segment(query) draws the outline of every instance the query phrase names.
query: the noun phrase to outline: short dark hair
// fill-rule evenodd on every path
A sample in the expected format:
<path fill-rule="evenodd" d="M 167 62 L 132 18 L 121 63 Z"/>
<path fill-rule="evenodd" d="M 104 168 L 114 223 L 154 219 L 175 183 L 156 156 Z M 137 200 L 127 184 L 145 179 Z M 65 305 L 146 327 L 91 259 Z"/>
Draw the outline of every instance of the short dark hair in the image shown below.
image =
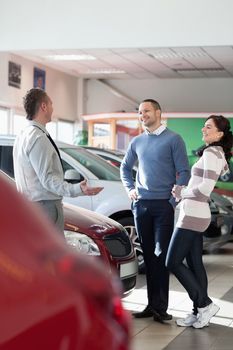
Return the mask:
<path fill-rule="evenodd" d="M 47 102 L 48 100 L 48 96 L 46 92 L 42 89 L 38 88 L 33 88 L 29 90 L 25 96 L 24 95 L 23 102 L 24 108 L 26 112 L 26 118 L 30 120 L 33 120 L 35 115 L 38 111 L 41 103 L 43 102 Z"/>
<path fill-rule="evenodd" d="M 144 100 L 140 103 L 148 102 L 152 104 L 155 109 L 155 110 L 159 110 L 162 111 L 160 104 L 155 100 L 153 99 L 146 99 Z"/>

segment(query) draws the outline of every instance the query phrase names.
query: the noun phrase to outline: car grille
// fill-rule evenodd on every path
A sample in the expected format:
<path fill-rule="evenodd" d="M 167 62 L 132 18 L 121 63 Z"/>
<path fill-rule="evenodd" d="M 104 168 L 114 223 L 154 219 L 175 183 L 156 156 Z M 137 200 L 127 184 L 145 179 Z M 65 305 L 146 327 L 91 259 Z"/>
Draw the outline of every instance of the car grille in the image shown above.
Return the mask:
<path fill-rule="evenodd" d="M 112 256 L 112 257 L 119 258 L 126 257 L 131 254 L 133 250 L 132 245 L 132 244 L 128 235 L 124 232 L 118 232 L 118 233 L 107 235 L 104 238 L 104 242 L 109 251 Z"/>

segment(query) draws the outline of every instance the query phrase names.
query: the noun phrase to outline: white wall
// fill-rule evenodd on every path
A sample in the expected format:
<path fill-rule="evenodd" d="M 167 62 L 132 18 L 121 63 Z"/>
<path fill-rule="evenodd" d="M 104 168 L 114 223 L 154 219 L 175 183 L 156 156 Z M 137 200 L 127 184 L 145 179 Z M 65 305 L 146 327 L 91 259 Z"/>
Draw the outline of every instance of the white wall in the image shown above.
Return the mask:
<path fill-rule="evenodd" d="M 164 112 L 233 112 L 233 79 L 229 78 L 209 78 L 201 79 L 165 79 L 143 80 L 113 80 L 107 81 L 114 87 L 139 102 L 146 98 L 152 98 L 156 99 L 160 102 Z M 127 103 L 121 98 L 117 97 L 111 93 L 97 81 L 88 80 L 86 93 L 87 99 L 86 113 L 89 114 L 105 112 L 114 112 L 124 110 L 128 112 L 134 111 L 138 106 Z"/>
<path fill-rule="evenodd" d="M 232 22 L 233 4 L 232 0 L 124 0 L 113 1 L 109 0 L 39 0 L 19 0 L 0 0 L 0 49 L 5 51 L 27 49 L 92 48 L 135 47 L 197 46 L 214 45 L 232 45 L 233 29 Z"/>
<path fill-rule="evenodd" d="M 53 101 L 54 111 L 54 118 L 73 120 L 77 120 L 77 78 L 41 65 L 39 65 L 15 55 L 0 53 L 0 105 L 12 108 L 20 112 L 23 112 L 22 100 L 27 90 L 33 87 L 33 68 L 35 66 L 46 71 L 46 91 Z M 21 65 L 21 88 L 19 89 L 14 87 L 8 86 L 8 61 L 12 61 Z"/>

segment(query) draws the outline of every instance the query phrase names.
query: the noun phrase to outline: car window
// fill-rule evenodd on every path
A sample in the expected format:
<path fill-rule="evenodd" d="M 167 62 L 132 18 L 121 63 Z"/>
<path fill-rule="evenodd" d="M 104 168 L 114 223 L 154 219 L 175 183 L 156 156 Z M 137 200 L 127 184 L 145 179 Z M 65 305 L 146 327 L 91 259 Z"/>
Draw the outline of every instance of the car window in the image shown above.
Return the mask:
<path fill-rule="evenodd" d="M 4 172 L 9 176 L 13 178 L 14 178 L 13 158 L 12 151 L 13 153 L 13 146 L 0 146 L 0 169 Z"/>
<path fill-rule="evenodd" d="M 98 178 L 101 180 L 116 181 L 120 181 L 120 173 L 119 169 L 112 166 L 105 161 L 98 157 L 85 150 L 81 149 L 69 148 L 61 148 L 61 150 L 76 160 L 85 167 L 91 172 Z"/>
<path fill-rule="evenodd" d="M 119 168 L 121 164 L 121 162 L 116 160 L 117 159 L 114 159 L 105 155 L 100 155 L 100 156 L 111 164 L 118 167 Z"/>

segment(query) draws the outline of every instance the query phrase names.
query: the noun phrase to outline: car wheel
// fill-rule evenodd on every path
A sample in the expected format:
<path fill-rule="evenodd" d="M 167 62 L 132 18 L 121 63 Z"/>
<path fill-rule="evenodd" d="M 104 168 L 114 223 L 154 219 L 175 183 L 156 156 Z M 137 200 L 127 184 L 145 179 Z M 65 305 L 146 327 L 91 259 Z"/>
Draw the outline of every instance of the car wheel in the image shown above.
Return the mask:
<path fill-rule="evenodd" d="M 118 222 L 126 229 L 133 244 L 134 249 L 137 257 L 138 263 L 138 269 L 139 273 L 145 273 L 144 259 L 142 250 L 136 231 L 133 217 L 125 217 L 118 220 Z"/>

